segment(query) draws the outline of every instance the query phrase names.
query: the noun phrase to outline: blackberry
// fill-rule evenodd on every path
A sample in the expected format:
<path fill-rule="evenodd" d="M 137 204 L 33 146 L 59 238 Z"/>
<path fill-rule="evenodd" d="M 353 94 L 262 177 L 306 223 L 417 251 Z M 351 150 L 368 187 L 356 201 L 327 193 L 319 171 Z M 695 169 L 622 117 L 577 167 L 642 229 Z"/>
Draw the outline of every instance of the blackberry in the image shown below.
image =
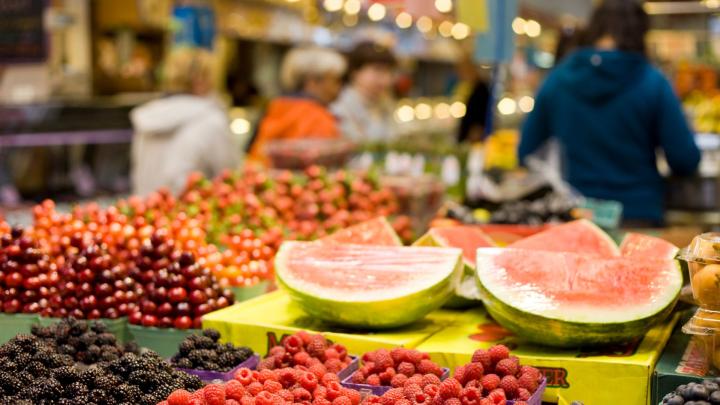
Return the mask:
<path fill-rule="evenodd" d="M 217 342 L 218 341 L 220 337 L 220 332 L 215 329 L 206 329 L 202 331 L 203 336 L 210 338 L 213 342 Z"/>
<path fill-rule="evenodd" d="M 214 341 L 210 338 L 203 336 L 198 339 L 196 343 L 196 347 L 200 349 L 213 349 L 215 346 L 215 341 Z"/>
<path fill-rule="evenodd" d="M 0 384 L 5 392 L 8 394 L 15 394 L 19 392 L 24 386 L 23 382 L 16 378 L 10 375 L 0 380 Z"/>
<path fill-rule="evenodd" d="M 43 376 L 47 374 L 48 370 L 45 366 L 45 365 L 41 363 L 36 361 L 31 362 L 26 365 L 25 370 L 33 375 L 38 376 Z"/>
<path fill-rule="evenodd" d="M 220 367 L 217 363 L 211 362 L 206 362 L 204 365 L 204 369 L 210 371 L 222 371 Z"/>
<path fill-rule="evenodd" d="M 184 339 L 180 344 L 178 348 L 181 355 L 186 355 L 188 354 L 195 349 L 195 345 L 193 341 L 188 339 Z"/>
<path fill-rule="evenodd" d="M 114 389 L 119 383 L 118 379 L 111 375 L 103 375 L 95 380 L 94 388 L 106 391 L 110 391 Z"/>
<path fill-rule="evenodd" d="M 221 354 L 218 359 L 218 365 L 221 367 L 222 371 L 226 371 L 240 363 L 236 363 L 237 359 L 235 355 L 232 353 L 226 353 L 228 352 Z"/>
<path fill-rule="evenodd" d="M 91 401 L 100 404 L 106 404 L 110 405 L 110 403 L 114 403 L 116 402 L 112 396 L 106 391 L 101 389 L 95 389 L 90 392 L 89 397 Z"/>
<path fill-rule="evenodd" d="M 176 367 L 187 369 L 191 369 L 193 366 L 193 362 L 186 358 L 181 358 L 174 363 Z"/>
<path fill-rule="evenodd" d="M 125 344 L 124 349 L 125 352 L 130 353 L 138 354 L 140 350 L 138 344 L 135 342 L 129 342 Z"/>
<path fill-rule="evenodd" d="M 90 345 L 94 344 L 97 338 L 97 334 L 94 332 L 88 332 L 80 336 L 80 342 L 87 347 L 91 346 Z"/>
<path fill-rule="evenodd" d="M 106 333 L 102 333 L 97 336 L 96 344 L 100 345 L 101 346 L 114 346 L 116 343 L 116 338 L 113 334 L 105 332 Z"/>
<path fill-rule="evenodd" d="M 80 378 L 80 372 L 76 368 L 68 366 L 63 366 L 52 371 L 53 377 L 63 384 L 69 384 L 78 381 Z"/>
<path fill-rule="evenodd" d="M 107 326 L 104 322 L 100 321 L 96 321 L 92 322 L 91 330 L 96 333 L 101 334 L 106 333 L 109 331 Z"/>
<path fill-rule="evenodd" d="M 101 354 L 100 359 L 105 362 L 111 362 L 116 360 L 119 358 L 117 354 L 112 352 L 113 351 L 105 351 Z"/>
<path fill-rule="evenodd" d="M 80 381 L 90 388 L 95 387 L 96 381 L 104 377 L 104 373 L 101 369 L 91 367 L 83 371 L 81 375 Z"/>
<path fill-rule="evenodd" d="M 74 356 L 77 352 L 76 348 L 68 344 L 65 344 L 58 347 L 58 353 L 67 355 Z"/>
<path fill-rule="evenodd" d="M 83 396 L 88 395 L 89 391 L 86 385 L 78 381 L 76 381 L 71 383 L 65 387 L 65 396 L 67 397 L 74 398 Z"/>
<path fill-rule="evenodd" d="M 143 395 L 140 400 L 140 404 L 147 405 L 153 405 L 164 400 L 164 399 L 159 396 L 149 393 L 144 395 Z"/>

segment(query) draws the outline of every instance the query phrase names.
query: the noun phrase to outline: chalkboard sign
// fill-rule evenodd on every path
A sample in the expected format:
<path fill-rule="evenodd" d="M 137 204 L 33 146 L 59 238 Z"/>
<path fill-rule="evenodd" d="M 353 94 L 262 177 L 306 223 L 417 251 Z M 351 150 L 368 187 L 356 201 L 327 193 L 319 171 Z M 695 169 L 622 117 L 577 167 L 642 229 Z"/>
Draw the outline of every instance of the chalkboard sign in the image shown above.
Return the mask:
<path fill-rule="evenodd" d="M 40 62 L 46 60 L 47 52 L 46 35 L 43 22 L 43 16 L 46 0 L 0 0 L 0 64 L 28 62 Z"/>

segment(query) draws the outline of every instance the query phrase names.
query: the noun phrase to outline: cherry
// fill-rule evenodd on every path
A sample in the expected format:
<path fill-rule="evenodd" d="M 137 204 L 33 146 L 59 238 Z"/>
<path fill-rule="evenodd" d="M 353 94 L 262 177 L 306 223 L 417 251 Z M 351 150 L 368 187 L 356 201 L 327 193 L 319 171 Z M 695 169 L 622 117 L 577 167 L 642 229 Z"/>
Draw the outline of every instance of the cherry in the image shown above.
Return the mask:
<path fill-rule="evenodd" d="M 82 298 L 80 301 L 80 307 L 84 312 L 90 311 L 97 308 L 98 303 L 96 297 L 91 295 L 92 296 L 87 296 Z"/>
<path fill-rule="evenodd" d="M 148 314 L 144 315 L 142 315 L 141 322 L 142 326 L 150 327 L 154 327 L 158 324 L 158 320 L 156 316 Z"/>
<path fill-rule="evenodd" d="M 157 306 L 154 301 L 147 300 L 143 300 L 141 303 L 141 309 L 143 313 L 148 314 L 155 314 L 157 310 Z"/>
<path fill-rule="evenodd" d="M 190 302 L 194 305 L 199 305 L 207 301 L 207 297 L 203 291 L 199 290 L 193 290 L 190 294 L 189 298 Z"/>
<path fill-rule="evenodd" d="M 169 328 L 173 327 L 173 320 L 170 316 L 165 316 L 160 318 L 157 324 L 158 327 L 165 328 Z"/>
<path fill-rule="evenodd" d="M 17 272 L 12 272 L 6 276 L 5 284 L 9 287 L 20 287 L 23 282 L 23 278 L 21 274 Z"/>
<path fill-rule="evenodd" d="M 192 311 L 191 306 L 186 302 L 181 302 L 176 305 L 176 309 L 175 313 L 179 316 L 187 316 L 191 315 Z"/>
<path fill-rule="evenodd" d="M 142 320 L 143 315 L 140 311 L 136 311 L 129 314 L 128 321 L 132 324 L 140 324 Z"/>
<path fill-rule="evenodd" d="M 193 320 L 188 316 L 181 316 L 177 318 L 176 318 L 173 324 L 174 327 L 178 329 L 188 329 L 192 327 L 193 325 Z"/>
<path fill-rule="evenodd" d="M 166 302 L 161 304 L 161 305 L 157 307 L 157 314 L 160 316 L 168 316 L 172 314 L 174 309 L 172 305 L 168 302 Z"/>
<path fill-rule="evenodd" d="M 184 301 L 187 299 L 187 293 L 185 289 L 181 287 L 175 287 L 170 289 L 168 293 L 168 297 L 170 301 L 171 302 L 176 303 Z"/>
<path fill-rule="evenodd" d="M 2 307 L 3 311 L 3 312 L 10 313 L 15 313 L 19 311 L 21 306 L 20 300 L 16 299 L 12 299 L 4 302 Z"/>

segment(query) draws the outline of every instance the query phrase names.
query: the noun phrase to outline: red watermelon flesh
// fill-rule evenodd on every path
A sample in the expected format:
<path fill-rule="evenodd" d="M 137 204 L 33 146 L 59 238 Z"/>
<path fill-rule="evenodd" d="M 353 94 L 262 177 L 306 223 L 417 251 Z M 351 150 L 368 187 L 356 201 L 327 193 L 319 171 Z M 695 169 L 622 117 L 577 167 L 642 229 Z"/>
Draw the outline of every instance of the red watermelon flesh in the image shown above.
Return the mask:
<path fill-rule="evenodd" d="M 624 238 L 620 246 L 621 256 L 643 259 L 672 259 L 677 255 L 678 249 L 676 246 L 660 238 L 654 237 L 647 235 L 636 233 L 628 233 Z"/>
<path fill-rule="evenodd" d="M 496 246 L 492 239 L 481 230 L 476 227 L 470 226 L 454 226 L 450 227 L 440 227 L 431 229 L 430 233 L 437 243 L 445 247 L 453 247 L 462 249 L 463 253 L 463 258 L 466 264 L 474 268 L 474 265 L 478 248 L 494 247 Z"/>
<path fill-rule="evenodd" d="M 317 241 L 324 243 L 343 244 L 375 245 L 390 246 L 402 246 L 402 242 L 394 230 L 392 226 L 385 217 L 378 217 L 340 230 Z"/>
<path fill-rule="evenodd" d="M 598 257 L 615 257 L 620 256 L 620 252 L 614 241 L 603 231 L 591 222 L 583 219 L 556 226 L 549 229 L 511 244 L 507 247 L 517 249 L 538 250 L 558 252 L 569 252 L 595 256 Z"/>

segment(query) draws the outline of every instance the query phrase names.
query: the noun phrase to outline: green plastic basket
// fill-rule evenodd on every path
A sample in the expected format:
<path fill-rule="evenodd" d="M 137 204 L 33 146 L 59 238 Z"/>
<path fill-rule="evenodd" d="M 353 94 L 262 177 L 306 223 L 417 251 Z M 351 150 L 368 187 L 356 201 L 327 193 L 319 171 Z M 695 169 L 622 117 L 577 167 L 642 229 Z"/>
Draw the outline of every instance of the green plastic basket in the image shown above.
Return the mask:
<path fill-rule="evenodd" d="M 246 301 L 266 293 L 269 287 L 269 281 L 262 281 L 250 287 L 232 287 L 231 290 L 233 291 L 236 303 Z"/>
<path fill-rule="evenodd" d="M 605 229 L 617 229 L 620 225 L 622 218 L 623 206 L 620 202 L 587 198 L 580 204 L 580 208 L 593 214 L 591 220 L 597 225 Z"/>
<path fill-rule="evenodd" d="M 0 344 L 4 344 L 18 334 L 30 334 L 32 325 L 38 323 L 38 314 L 21 314 L 23 313 L 14 314 L 0 313 Z"/>
<path fill-rule="evenodd" d="M 115 335 L 118 342 L 122 344 L 131 340 L 129 334 L 127 316 L 115 319 L 103 318 L 97 320 L 103 322 L 108 328 L 110 332 Z M 61 318 L 49 317 L 40 317 L 39 322 L 41 326 L 49 326 L 61 320 Z"/>
<path fill-rule="evenodd" d="M 197 329 L 191 329 L 183 330 L 172 328 L 168 328 L 146 327 L 137 325 L 129 324 L 128 328 L 130 335 L 140 347 L 146 348 L 154 351 L 164 358 L 168 358 L 172 356 L 177 352 L 179 344 L 183 341 L 186 336 L 195 333 L 200 333 L 201 331 Z"/>

